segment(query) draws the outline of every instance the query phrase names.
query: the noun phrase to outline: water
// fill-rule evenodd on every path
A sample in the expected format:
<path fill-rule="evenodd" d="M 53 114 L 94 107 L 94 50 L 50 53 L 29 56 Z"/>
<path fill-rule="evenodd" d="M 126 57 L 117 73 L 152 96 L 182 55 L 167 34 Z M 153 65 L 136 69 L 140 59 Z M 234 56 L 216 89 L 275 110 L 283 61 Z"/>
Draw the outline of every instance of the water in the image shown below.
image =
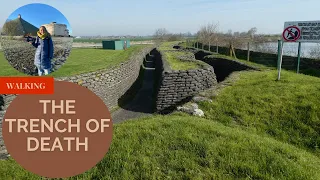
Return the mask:
<path fill-rule="evenodd" d="M 301 57 L 316 58 L 320 58 L 320 43 L 302 43 L 301 46 Z M 256 44 L 252 44 L 250 48 L 253 51 L 264 52 L 268 53 L 272 53 L 277 54 L 278 50 L 278 43 L 276 42 L 271 42 L 269 43 L 264 43 Z M 284 44 L 283 51 L 284 55 L 293 56 L 297 56 L 298 52 L 298 43 L 291 43 L 285 42 Z M 244 48 L 242 49 L 247 49 L 245 48 Z"/>

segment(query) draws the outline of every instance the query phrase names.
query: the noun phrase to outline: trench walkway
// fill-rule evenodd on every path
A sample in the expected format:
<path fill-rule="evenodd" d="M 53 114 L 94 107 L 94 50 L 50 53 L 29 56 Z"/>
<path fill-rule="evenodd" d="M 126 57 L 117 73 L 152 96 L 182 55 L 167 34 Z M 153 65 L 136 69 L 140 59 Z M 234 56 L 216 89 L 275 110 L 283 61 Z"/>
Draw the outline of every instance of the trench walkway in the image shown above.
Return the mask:
<path fill-rule="evenodd" d="M 152 115 L 153 111 L 153 106 L 154 100 L 153 96 L 154 90 L 154 76 L 155 72 L 154 63 L 154 54 L 152 54 L 145 59 L 144 65 L 144 69 L 143 80 L 141 88 L 137 93 L 131 102 L 130 102 L 123 107 L 121 107 L 116 111 L 112 113 L 112 120 L 114 124 L 120 123 L 130 119 L 139 118 L 139 117 L 148 116 Z"/>

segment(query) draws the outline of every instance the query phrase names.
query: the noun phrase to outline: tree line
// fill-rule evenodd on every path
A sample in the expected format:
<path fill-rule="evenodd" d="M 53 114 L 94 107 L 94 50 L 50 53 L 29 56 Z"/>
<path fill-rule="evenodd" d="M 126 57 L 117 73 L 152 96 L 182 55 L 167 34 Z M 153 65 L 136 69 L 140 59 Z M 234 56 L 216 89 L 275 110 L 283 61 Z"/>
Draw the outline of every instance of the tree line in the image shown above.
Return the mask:
<path fill-rule="evenodd" d="M 208 23 L 208 24 L 201 26 L 197 33 L 193 34 L 189 32 L 185 33 L 177 33 L 179 34 L 170 33 L 166 28 L 160 28 L 156 30 L 153 36 L 155 40 L 160 41 L 170 41 L 185 40 L 191 38 L 198 42 L 202 44 L 211 45 L 228 46 L 230 45 L 238 48 L 242 47 L 248 43 L 248 42 L 257 43 L 270 42 L 274 42 L 280 39 L 281 35 L 272 35 L 258 34 L 258 29 L 255 27 L 250 28 L 248 31 L 243 32 L 228 30 L 227 32 L 223 32 L 219 31 L 219 23 Z"/>

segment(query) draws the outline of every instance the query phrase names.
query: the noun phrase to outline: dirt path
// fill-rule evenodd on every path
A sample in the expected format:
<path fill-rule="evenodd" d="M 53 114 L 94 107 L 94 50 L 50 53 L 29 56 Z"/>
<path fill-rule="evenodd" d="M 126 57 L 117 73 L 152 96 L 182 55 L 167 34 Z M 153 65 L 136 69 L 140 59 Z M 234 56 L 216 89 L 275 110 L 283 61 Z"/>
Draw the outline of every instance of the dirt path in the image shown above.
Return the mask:
<path fill-rule="evenodd" d="M 122 107 L 113 113 L 112 112 L 112 117 L 113 123 L 120 123 L 130 119 L 137 118 L 139 117 L 152 115 L 153 111 L 153 106 L 154 100 L 153 96 L 154 88 L 154 77 L 155 71 L 153 59 L 154 59 L 154 55 L 152 53 L 147 59 L 144 64 L 145 64 L 144 70 L 143 83 L 141 88 L 135 96 L 133 100 L 123 107 Z"/>

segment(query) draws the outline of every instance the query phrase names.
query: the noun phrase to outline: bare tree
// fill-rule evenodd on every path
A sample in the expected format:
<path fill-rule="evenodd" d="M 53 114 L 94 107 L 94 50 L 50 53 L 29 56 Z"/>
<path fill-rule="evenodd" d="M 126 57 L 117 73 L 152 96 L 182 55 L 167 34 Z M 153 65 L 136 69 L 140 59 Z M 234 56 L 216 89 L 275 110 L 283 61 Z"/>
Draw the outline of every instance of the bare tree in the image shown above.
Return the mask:
<path fill-rule="evenodd" d="M 248 35 L 253 39 L 256 33 L 257 33 L 257 29 L 258 28 L 254 27 L 252 28 L 248 31 Z"/>
<path fill-rule="evenodd" d="M 238 37 L 240 37 L 240 32 L 235 32 L 234 31 L 233 36 Z"/>
<path fill-rule="evenodd" d="M 160 28 L 158 29 L 157 29 L 154 35 L 154 39 L 160 41 L 164 41 L 167 37 L 169 33 L 165 28 Z"/>
<path fill-rule="evenodd" d="M 214 23 L 209 23 L 206 25 L 201 27 L 197 34 L 198 40 L 203 44 L 201 45 L 208 44 L 209 48 L 210 51 L 212 42 L 219 40 L 218 39 L 218 34 L 217 36 L 218 28 L 218 24 Z M 203 46 L 202 47 L 203 49 Z"/>

